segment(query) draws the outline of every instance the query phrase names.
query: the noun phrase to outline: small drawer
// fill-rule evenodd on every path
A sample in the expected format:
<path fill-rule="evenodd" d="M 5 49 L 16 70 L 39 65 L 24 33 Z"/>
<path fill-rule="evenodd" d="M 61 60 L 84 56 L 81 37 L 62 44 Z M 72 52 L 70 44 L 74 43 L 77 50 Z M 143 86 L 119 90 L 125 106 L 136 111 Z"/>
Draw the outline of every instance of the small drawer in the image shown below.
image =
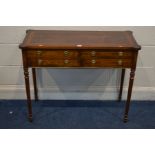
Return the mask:
<path fill-rule="evenodd" d="M 113 68 L 111 67 L 116 68 L 130 68 L 132 65 L 132 61 L 127 59 L 97 59 L 93 58 L 95 59 L 86 59 L 82 61 L 83 66 L 86 67 L 108 67 Z"/>
<path fill-rule="evenodd" d="M 90 58 L 94 57 L 99 58 L 108 58 L 106 59 L 111 58 L 109 59 L 116 58 L 131 58 L 133 54 L 131 53 L 133 52 L 128 51 L 130 52 L 126 51 L 127 52 L 121 51 L 115 51 L 117 52 L 110 51 L 106 51 L 96 50 L 98 51 L 94 50 L 89 50 L 91 51 L 84 51 L 81 53 L 81 57 L 84 58 Z"/>
<path fill-rule="evenodd" d="M 27 56 L 29 59 L 34 58 L 39 58 L 47 60 L 48 59 L 62 59 L 66 58 L 70 59 L 74 59 L 78 57 L 78 52 L 73 50 L 53 50 L 49 51 L 45 50 L 41 51 L 42 50 L 33 50 L 31 51 L 27 51 Z"/>
<path fill-rule="evenodd" d="M 79 67 L 80 65 L 79 61 L 75 59 L 57 59 L 59 60 L 55 59 L 56 60 L 52 59 L 47 60 L 41 59 L 35 59 L 37 60 L 33 60 L 29 61 L 29 65 L 33 67 Z"/>

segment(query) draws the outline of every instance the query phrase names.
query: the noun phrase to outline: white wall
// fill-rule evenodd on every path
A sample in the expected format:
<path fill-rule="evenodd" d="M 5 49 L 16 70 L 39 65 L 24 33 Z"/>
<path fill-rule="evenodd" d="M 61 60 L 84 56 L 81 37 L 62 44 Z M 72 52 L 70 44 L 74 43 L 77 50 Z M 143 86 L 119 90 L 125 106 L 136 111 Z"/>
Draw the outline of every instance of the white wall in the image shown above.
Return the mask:
<path fill-rule="evenodd" d="M 22 42 L 25 35 L 25 29 L 43 29 L 84 30 L 132 30 L 134 33 L 134 35 L 140 45 L 142 45 L 142 49 L 139 54 L 135 81 L 134 86 L 133 94 L 132 98 L 138 100 L 155 100 L 155 35 L 155 27 L 88 27 L 0 27 L 0 99 L 25 99 L 24 77 L 23 79 L 22 61 L 21 52 L 17 46 Z M 67 70 L 63 69 L 38 69 L 37 71 L 38 77 L 39 95 L 41 99 L 101 99 L 105 100 L 112 99 L 116 99 L 118 94 L 117 86 L 119 85 L 120 79 L 120 69 L 95 69 L 91 70 L 89 69 L 85 70 L 81 69 L 71 69 Z M 124 88 L 123 98 L 125 99 L 128 85 L 129 71 L 127 71 Z M 32 93 L 32 99 L 33 97 L 33 91 Z"/>

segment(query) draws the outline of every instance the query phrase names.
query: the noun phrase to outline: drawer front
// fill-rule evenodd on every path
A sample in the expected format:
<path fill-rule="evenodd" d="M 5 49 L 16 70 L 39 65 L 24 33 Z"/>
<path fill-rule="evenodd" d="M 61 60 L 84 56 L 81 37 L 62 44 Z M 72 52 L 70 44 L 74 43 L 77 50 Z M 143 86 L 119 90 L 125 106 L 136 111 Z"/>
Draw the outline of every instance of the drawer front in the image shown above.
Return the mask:
<path fill-rule="evenodd" d="M 27 55 L 28 65 L 31 67 L 109 67 L 114 68 L 112 67 L 119 68 L 128 68 L 132 67 L 133 59 L 134 57 L 134 53 L 132 52 L 112 52 L 110 51 L 106 52 L 102 52 L 99 50 L 95 51 L 87 50 L 62 50 L 54 50 L 50 51 L 44 50 L 45 51 L 30 50 L 32 51 L 27 51 Z"/>
<path fill-rule="evenodd" d="M 83 67 L 106 67 L 121 68 L 129 68 L 133 65 L 132 64 L 131 60 L 125 59 L 89 59 L 81 61 L 83 62 Z"/>
<path fill-rule="evenodd" d="M 81 57 L 85 59 L 88 59 L 93 57 L 100 58 L 108 58 L 106 59 L 110 58 L 112 59 L 115 58 L 131 58 L 133 55 L 133 53 L 129 51 L 123 52 L 124 51 L 115 52 L 109 51 L 105 52 L 101 51 L 89 50 L 91 51 L 85 51 L 81 52 Z"/>
<path fill-rule="evenodd" d="M 33 51 L 27 51 L 27 56 L 29 59 L 34 58 L 47 59 L 45 60 L 50 59 L 66 59 L 64 58 L 71 59 L 76 59 L 78 56 L 78 51 L 70 50 L 54 50 L 48 51 L 34 50 L 35 51 L 31 50 Z"/>
<path fill-rule="evenodd" d="M 75 59 L 72 60 L 68 59 L 63 59 L 65 60 L 61 59 L 55 60 L 49 59 L 51 60 L 36 59 L 37 60 L 33 60 L 29 61 L 29 66 L 34 67 L 79 67 L 80 65 L 79 61 Z"/>
<path fill-rule="evenodd" d="M 100 67 L 98 68 L 106 67 L 123 68 L 129 68 L 133 65 L 132 64 L 131 60 L 123 59 L 93 59 L 81 60 L 81 61 L 77 59 L 66 59 L 62 60 L 64 59 L 52 60 L 47 60 L 38 59 L 34 60 L 29 60 L 29 66 L 34 67 Z"/>

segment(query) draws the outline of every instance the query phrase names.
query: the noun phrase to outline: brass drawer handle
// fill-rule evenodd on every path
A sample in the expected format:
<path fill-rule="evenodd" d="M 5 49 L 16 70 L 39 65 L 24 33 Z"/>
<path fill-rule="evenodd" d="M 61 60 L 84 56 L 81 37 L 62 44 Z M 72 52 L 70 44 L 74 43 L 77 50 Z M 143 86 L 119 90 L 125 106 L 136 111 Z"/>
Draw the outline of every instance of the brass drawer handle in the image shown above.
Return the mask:
<path fill-rule="evenodd" d="M 95 56 L 96 54 L 95 50 L 94 52 L 93 50 L 91 53 L 92 56 Z"/>
<path fill-rule="evenodd" d="M 91 61 L 93 65 L 94 64 L 96 63 L 96 60 L 93 60 Z"/>
<path fill-rule="evenodd" d="M 64 54 L 67 55 L 69 54 L 69 51 L 64 51 Z"/>
<path fill-rule="evenodd" d="M 40 55 L 42 54 L 42 51 L 37 51 L 37 54 Z"/>
<path fill-rule="evenodd" d="M 118 60 L 118 65 L 122 65 L 123 61 L 122 60 Z"/>
<path fill-rule="evenodd" d="M 40 58 L 38 61 L 38 65 L 41 65 L 42 64 L 42 60 Z"/>
<path fill-rule="evenodd" d="M 119 56 L 123 56 L 123 52 L 119 52 L 118 54 Z"/>
<path fill-rule="evenodd" d="M 69 60 L 64 60 L 64 63 L 67 64 L 69 63 Z"/>

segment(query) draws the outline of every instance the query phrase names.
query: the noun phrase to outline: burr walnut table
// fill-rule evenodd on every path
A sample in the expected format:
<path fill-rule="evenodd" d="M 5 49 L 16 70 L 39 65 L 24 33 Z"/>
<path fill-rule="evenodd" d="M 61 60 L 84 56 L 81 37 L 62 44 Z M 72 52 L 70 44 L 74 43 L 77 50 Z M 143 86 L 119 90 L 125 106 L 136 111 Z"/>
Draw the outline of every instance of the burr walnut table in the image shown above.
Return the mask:
<path fill-rule="evenodd" d="M 38 95 L 36 77 L 36 73 L 35 68 L 49 67 L 56 68 L 70 68 L 74 69 L 79 68 L 121 68 L 122 72 L 120 86 L 120 90 L 118 99 L 121 100 L 125 71 L 126 68 L 131 69 L 129 81 L 129 85 L 127 99 L 125 107 L 124 122 L 127 122 L 133 84 L 135 74 L 138 52 L 141 48 L 136 42 L 133 36 L 131 31 L 63 31 L 41 30 L 28 30 L 25 38 L 23 42 L 19 47 L 22 49 L 23 63 L 26 91 L 27 96 L 28 114 L 29 121 L 32 121 L 32 109 L 30 93 L 29 73 L 28 69 L 32 67 L 32 71 L 34 86 L 34 90 L 35 100 L 38 100 Z"/>

